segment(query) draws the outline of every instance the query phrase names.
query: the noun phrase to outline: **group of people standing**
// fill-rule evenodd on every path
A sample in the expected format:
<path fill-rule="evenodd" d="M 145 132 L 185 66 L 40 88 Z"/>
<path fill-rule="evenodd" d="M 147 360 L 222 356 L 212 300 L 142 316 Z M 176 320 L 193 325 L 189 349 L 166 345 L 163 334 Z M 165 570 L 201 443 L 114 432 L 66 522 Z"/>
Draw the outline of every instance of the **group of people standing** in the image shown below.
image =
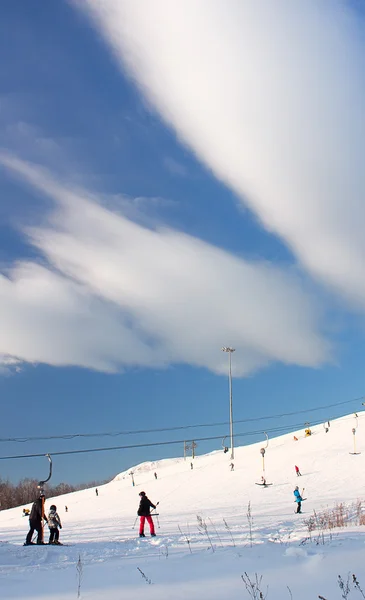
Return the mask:
<path fill-rule="evenodd" d="M 62 529 L 62 524 L 55 505 L 51 505 L 47 517 L 44 512 L 44 503 L 45 497 L 42 493 L 39 498 L 34 502 L 29 517 L 29 522 L 30 528 L 24 545 L 33 545 L 35 544 L 32 540 L 35 530 L 37 533 L 37 537 L 36 544 L 44 544 L 44 539 L 43 520 L 48 524 L 50 534 L 48 543 L 59 545 L 59 529 Z"/>
<path fill-rule="evenodd" d="M 59 531 L 62 527 L 61 520 L 57 512 L 57 508 L 53 503 L 50 507 L 47 517 L 44 512 L 44 505 L 45 497 L 43 492 L 38 499 L 34 502 L 29 515 L 29 531 L 26 537 L 25 546 L 38 544 L 39 545 L 45 544 L 44 539 L 44 525 L 43 521 L 48 524 L 50 534 L 48 543 L 59 545 Z M 157 504 L 153 504 L 147 496 L 145 492 L 143 491 L 139 492 L 140 501 L 137 514 L 140 518 L 139 531 L 139 537 L 145 537 L 144 531 L 145 521 L 149 522 L 150 534 L 154 538 L 156 535 L 153 520 L 151 514 L 151 508 L 156 509 Z M 31 541 L 35 532 L 37 532 L 37 537 L 36 542 Z"/>

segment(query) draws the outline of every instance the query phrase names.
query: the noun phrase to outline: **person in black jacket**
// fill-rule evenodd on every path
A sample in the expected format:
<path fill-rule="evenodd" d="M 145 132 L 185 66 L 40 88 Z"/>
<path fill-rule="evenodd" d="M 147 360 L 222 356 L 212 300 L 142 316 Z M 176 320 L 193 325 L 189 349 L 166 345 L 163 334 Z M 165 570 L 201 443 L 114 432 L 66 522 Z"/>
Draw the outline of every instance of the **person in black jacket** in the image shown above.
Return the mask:
<path fill-rule="evenodd" d="M 155 534 L 154 524 L 150 512 L 150 508 L 156 509 L 156 507 L 149 499 L 146 495 L 144 491 L 139 493 L 140 498 L 140 502 L 137 514 L 140 518 L 139 537 L 145 537 L 144 530 L 144 526 L 146 518 L 150 528 L 150 533 L 154 538 Z"/>
<path fill-rule="evenodd" d="M 44 544 L 43 537 L 42 517 L 47 523 L 48 521 L 45 515 L 43 514 L 42 505 L 44 505 L 44 494 L 41 494 L 39 498 L 34 502 L 31 510 L 29 520 L 30 528 L 28 533 L 26 539 L 25 545 L 33 545 L 32 538 L 34 531 L 37 531 L 37 544 Z"/>

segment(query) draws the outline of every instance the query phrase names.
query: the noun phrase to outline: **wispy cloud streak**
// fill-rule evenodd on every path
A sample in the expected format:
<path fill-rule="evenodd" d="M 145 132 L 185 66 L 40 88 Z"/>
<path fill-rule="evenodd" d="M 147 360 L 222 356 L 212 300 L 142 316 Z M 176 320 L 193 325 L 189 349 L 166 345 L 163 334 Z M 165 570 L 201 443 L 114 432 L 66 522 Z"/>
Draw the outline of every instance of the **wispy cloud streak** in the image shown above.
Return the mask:
<path fill-rule="evenodd" d="M 42 264 L 19 262 L 0 277 L 0 312 L 3 316 L 0 354 L 31 362 L 43 362 L 56 365 L 70 364 L 108 371 L 130 366 L 160 367 L 180 363 L 205 367 L 216 372 L 226 372 L 226 361 L 220 350 L 222 344 L 233 344 L 238 350 L 235 360 L 236 375 L 249 373 L 273 361 L 316 367 L 329 358 L 329 347 L 318 326 L 319 315 L 315 304 L 294 272 L 274 267 L 264 262 L 249 262 L 183 233 L 165 228 L 147 228 L 107 209 L 85 190 L 71 189 L 48 172 L 3 152 L 0 161 L 6 170 L 52 200 L 54 207 L 45 224 L 26 230 L 29 240 L 43 256 Z"/>
<path fill-rule="evenodd" d="M 254 0 L 156 0 L 152 3 L 141 0 L 75 0 L 74 4 L 89 14 L 123 69 L 127 69 L 150 103 L 175 130 L 180 139 L 223 181 L 232 188 L 257 215 L 265 228 L 280 235 L 307 270 L 316 278 L 356 307 L 365 309 L 365 237 L 362 230 L 365 217 L 365 170 L 362 162 L 365 152 L 365 57 L 364 22 L 346 0 L 293 2 L 289 0 L 261 3 Z"/>

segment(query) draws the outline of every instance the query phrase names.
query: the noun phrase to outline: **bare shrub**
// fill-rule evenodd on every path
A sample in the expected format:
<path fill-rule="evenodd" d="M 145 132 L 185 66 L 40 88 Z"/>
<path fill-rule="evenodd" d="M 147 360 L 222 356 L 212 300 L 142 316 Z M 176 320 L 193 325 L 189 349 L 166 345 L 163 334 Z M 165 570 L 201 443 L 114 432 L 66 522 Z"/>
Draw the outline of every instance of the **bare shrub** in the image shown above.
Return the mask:
<path fill-rule="evenodd" d="M 228 524 L 227 523 L 226 519 L 223 518 L 223 520 L 225 527 L 229 533 L 234 547 L 235 547 L 235 542 L 233 537 L 232 532 Z"/>
<path fill-rule="evenodd" d="M 354 586 L 354 588 L 358 591 L 359 591 L 363 598 L 365 598 L 365 595 L 361 587 L 360 588 L 360 584 L 355 574 L 352 575 L 352 579 Z"/>
<path fill-rule="evenodd" d="M 178 528 L 182 536 L 184 536 L 185 540 L 188 545 L 190 553 L 192 554 L 192 551 L 189 537 L 181 530 L 180 525 L 178 525 Z"/>
<path fill-rule="evenodd" d="M 143 571 L 138 567 L 137 568 L 137 569 L 140 573 L 142 577 L 145 581 L 148 584 L 152 584 L 152 583 L 151 579 L 147 577 Z"/>
<path fill-rule="evenodd" d="M 251 502 L 249 501 L 246 515 L 248 523 L 249 531 L 249 535 L 250 547 L 254 546 L 253 545 L 253 519 L 251 507 Z"/>
<path fill-rule="evenodd" d="M 213 552 L 215 552 L 214 547 L 211 540 L 205 520 L 199 515 L 197 515 L 198 527 L 198 529 L 200 534 L 204 534 L 206 535 L 209 542 L 211 548 Z"/>
<path fill-rule="evenodd" d="M 81 588 L 83 573 L 83 564 L 81 559 L 81 555 L 79 555 L 79 557 L 78 561 L 76 565 L 77 577 L 77 598 L 81 598 Z"/>
<path fill-rule="evenodd" d="M 346 582 L 345 582 L 339 574 L 338 579 L 338 585 L 341 591 L 341 597 L 345 600 L 347 599 L 350 593 L 350 574 L 348 574 Z"/>
<path fill-rule="evenodd" d="M 262 585 L 262 575 L 259 576 L 256 572 L 253 581 L 246 572 L 241 577 L 245 585 L 246 590 L 249 596 L 253 600 L 263 600 L 267 597 L 268 587 L 265 594 L 265 596 L 261 589 Z"/>

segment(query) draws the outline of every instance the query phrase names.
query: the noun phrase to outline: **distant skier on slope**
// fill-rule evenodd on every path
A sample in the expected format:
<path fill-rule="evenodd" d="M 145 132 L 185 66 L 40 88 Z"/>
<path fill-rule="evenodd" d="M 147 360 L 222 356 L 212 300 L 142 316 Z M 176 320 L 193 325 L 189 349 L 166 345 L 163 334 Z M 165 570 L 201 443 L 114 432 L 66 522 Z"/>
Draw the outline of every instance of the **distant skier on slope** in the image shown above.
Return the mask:
<path fill-rule="evenodd" d="M 296 464 L 295 467 L 295 471 L 297 476 L 301 476 L 301 474 L 298 466 Z"/>
<path fill-rule="evenodd" d="M 158 477 L 156 471 L 154 474 L 155 479 L 157 480 Z"/>
<path fill-rule="evenodd" d="M 294 493 L 295 499 L 294 501 L 297 503 L 297 508 L 296 512 L 297 514 L 301 514 L 301 504 L 303 500 L 303 499 L 299 491 L 299 487 L 297 485 L 296 487 L 293 493 Z"/>
<path fill-rule="evenodd" d="M 149 499 L 146 495 L 144 491 L 139 493 L 140 498 L 140 502 L 137 514 L 140 518 L 139 537 L 145 537 L 144 530 L 144 526 L 146 518 L 150 528 L 150 533 L 152 537 L 156 536 L 155 532 L 154 525 L 150 512 L 150 508 L 156 509 L 156 507 Z"/>
<path fill-rule="evenodd" d="M 234 462 L 230 463 L 230 470 L 233 471 L 234 471 L 234 463 L 232 463 Z"/>
<path fill-rule="evenodd" d="M 37 544 L 44 544 L 43 537 L 42 516 L 47 523 L 48 521 L 44 514 L 42 514 L 42 508 L 44 501 L 44 494 L 40 494 L 40 497 L 33 503 L 29 518 L 29 522 L 30 528 L 26 538 L 25 545 L 33 545 L 32 538 L 34 531 L 37 531 Z"/>
<path fill-rule="evenodd" d="M 96 487 L 95 491 L 97 497 L 98 495 L 98 489 Z"/>
<path fill-rule="evenodd" d="M 50 531 L 49 544 L 59 544 L 59 529 L 62 529 L 62 526 L 60 518 L 57 512 L 57 508 L 55 505 L 51 505 L 48 515 L 48 526 Z"/>

